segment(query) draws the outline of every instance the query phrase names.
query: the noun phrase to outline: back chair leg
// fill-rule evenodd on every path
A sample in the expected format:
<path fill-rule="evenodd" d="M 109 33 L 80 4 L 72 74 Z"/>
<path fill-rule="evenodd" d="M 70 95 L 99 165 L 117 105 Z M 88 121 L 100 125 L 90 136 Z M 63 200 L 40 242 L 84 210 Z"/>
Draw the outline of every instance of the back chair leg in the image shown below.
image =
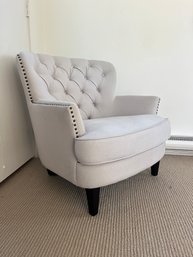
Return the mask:
<path fill-rule="evenodd" d="M 87 200 L 88 204 L 89 212 L 90 215 L 95 216 L 98 212 L 99 202 L 100 188 L 96 188 L 92 189 L 86 189 Z"/>
<path fill-rule="evenodd" d="M 56 176 L 57 174 L 48 169 L 47 168 L 47 172 L 49 176 Z"/>
<path fill-rule="evenodd" d="M 153 176 L 157 176 L 158 174 L 160 161 L 156 163 L 151 167 L 151 175 Z"/>

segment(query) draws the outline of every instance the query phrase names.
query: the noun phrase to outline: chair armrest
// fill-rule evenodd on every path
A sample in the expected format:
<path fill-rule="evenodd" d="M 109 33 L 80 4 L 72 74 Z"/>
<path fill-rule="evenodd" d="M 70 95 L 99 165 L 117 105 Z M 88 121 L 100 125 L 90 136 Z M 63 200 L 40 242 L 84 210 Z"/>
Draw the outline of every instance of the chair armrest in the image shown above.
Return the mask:
<path fill-rule="evenodd" d="M 112 115 L 115 116 L 138 115 L 143 114 L 157 114 L 159 108 L 160 98 L 155 96 L 141 96 L 127 95 L 125 96 L 116 96 L 113 103 L 112 111 Z"/>
<path fill-rule="evenodd" d="M 29 108 L 34 132 L 39 156 L 43 165 L 47 168 L 58 174 L 75 184 L 76 184 L 76 165 L 77 161 L 74 152 L 74 139 L 84 134 L 85 130 L 84 124 L 78 108 L 75 103 L 63 102 L 55 102 L 37 101 L 30 104 Z"/>
<path fill-rule="evenodd" d="M 81 136 L 85 134 L 85 127 L 79 110 L 76 104 L 72 102 L 56 101 L 57 102 L 51 101 L 39 100 L 32 103 L 39 106 L 41 106 L 44 110 L 49 109 L 50 114 L 50 116 L 52 112 L 56 111 L 56 113 L 62 110 L 64 113 L 64 120 L 68 115 L 70 118 L 70 122 L 72 126 L 71 126 L 74 133 L 74 136 L 75 138 Z"/>

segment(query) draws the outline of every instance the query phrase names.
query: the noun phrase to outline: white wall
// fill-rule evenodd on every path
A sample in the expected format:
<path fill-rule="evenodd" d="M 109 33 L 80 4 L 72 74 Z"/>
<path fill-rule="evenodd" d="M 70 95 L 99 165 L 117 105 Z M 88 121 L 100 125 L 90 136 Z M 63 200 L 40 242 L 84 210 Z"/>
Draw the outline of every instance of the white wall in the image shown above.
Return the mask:
<path fill-rule="evenodd" d="M 34 155 L 34 149 L 33 136 L 25 102 L 23 93 L 16 69 L 16 54 L 22 50 L 28 49 L 28 38 L 26 17 L 25 0 L 16 1 L 10 0 L 0 0 L 0 182 L 28 160 Z"/>
<path fill-rule="evenodd" d="M 172 134 L 185 135 L 193 136 L 193 117 L 192 113 L 193 107 L 193 17 L 193 0 L 129 0 L 54 0 L 43 0 L 36 2 L 39 7 L 38 30 L 34 30 L 33 45 L 33 50 L 72 57 L 81 57 L 107 60 L 112 62 L 116 67 L 118 75 L 117 93 L 122 94 L 132 94 L 159 95 L 162 99 L 160 110 L 160 114 L 170 117 L 172 125 Z"/>
<path fill-rule="evenodd" d="M 46 40 L 45 34 L 47 26 L 45 18 L 47 15 L 47 1 L 45 0 L 27 0 L 29 1 L 29 5 L 30 25 L 31 45 L 32 50 L 38 52 L 43 52 L 47 49 L 45 49 L 45 45 L 47 45 Z"/>

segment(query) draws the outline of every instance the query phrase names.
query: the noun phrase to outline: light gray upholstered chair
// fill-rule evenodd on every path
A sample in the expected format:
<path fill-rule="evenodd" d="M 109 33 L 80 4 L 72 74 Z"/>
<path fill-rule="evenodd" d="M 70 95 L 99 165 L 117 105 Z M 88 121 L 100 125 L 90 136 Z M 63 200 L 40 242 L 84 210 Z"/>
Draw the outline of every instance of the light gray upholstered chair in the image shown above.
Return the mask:
<path fill-rule="evenodd" d="M 112 64 L 102 61 L 63 58 L 25 52 L 21 52 L 17 57 L 19 72 L 24 89 L 26 97 L 40 159 L 50 175 L 57 174 L 75 185 L 86 189 L 89 211 L 90 215 L 97 215 L 98 209 L 100 187 L 112 184 L 128 178 L 150 167 L 152 176 L 158 175 L 159 162 L 165 151 L 165 142 L 170 134 L 170 126 L 168 120 L 156 115 L 160 99 L 153 96 L 113 96 L 116 82 L 116 73 Z"/>

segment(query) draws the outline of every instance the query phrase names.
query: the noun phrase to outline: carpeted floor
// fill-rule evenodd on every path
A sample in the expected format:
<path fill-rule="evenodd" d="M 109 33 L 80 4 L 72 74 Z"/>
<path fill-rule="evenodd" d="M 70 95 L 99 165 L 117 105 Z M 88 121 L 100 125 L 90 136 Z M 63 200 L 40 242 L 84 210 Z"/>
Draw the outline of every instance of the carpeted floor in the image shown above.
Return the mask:
<path fill-rule="evenodd" d="M 114 185 L 102 188 L 99 214 L 92 218 L 87 212 L 87 207 L 85 191 L 76 187 L 58 176 L 54 177 L 49 177 L 37 158 L 33 159 L 0 185 L 0 257 L 7 257 L 90 257 L 193 257 L 193 157 L 165 156 L 161 163 L 159 177 L 151 177 L 149 169 L 129 179 Z"/>

